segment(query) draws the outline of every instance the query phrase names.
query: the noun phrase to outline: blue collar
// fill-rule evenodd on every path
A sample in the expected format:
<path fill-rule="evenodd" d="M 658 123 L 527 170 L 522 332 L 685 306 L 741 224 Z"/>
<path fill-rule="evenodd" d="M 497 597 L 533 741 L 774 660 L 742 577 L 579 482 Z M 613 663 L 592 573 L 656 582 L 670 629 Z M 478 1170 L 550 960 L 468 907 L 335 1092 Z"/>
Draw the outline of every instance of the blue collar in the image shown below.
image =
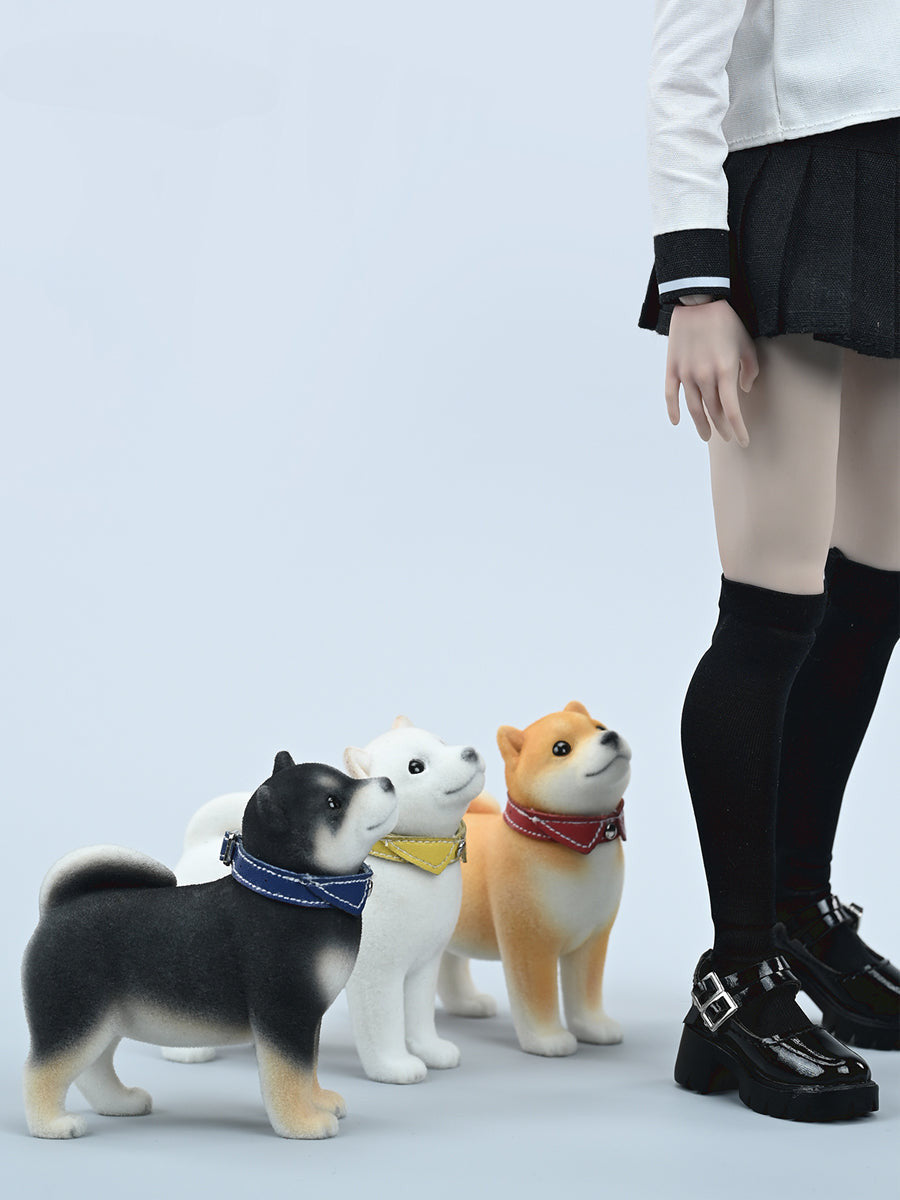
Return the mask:
<path fill-rule="evenodd" d="M 240 834 L 228 832 L 223 839 L 220 858 L 226 866 L 231 866 L 232 877 L 244 887 L 254 892 L 285 903 L 306 907 L 323 908 L 333 907 L 355 916 L 360 915 L 372 888 L 372 870 L 364 863 L 362 873 L 336 876 L 295 873 L 268 864 L 256 858 L 244 849 Z"/>

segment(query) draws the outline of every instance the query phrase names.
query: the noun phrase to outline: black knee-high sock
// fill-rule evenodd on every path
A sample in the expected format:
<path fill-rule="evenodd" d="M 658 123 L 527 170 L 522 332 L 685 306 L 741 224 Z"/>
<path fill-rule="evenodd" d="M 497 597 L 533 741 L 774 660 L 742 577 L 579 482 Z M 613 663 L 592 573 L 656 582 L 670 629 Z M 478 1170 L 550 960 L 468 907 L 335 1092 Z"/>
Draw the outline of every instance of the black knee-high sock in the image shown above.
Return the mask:
<path fill-rule="evenodd" d="M 771 933 L 775 918 L 775 823 L 782 728 L 788 693 L 798 670 L 809 649 L 825 606 L 824 594 L 793 594 L 733 581 L 721 576 L 720 615 L 711 644 L 695 670 L 684 701 L 681 730 L 684 765 L 700 839 L 715 930 L 714 961 L 723 970 L 739 969 L 773 952 Z"/>
<path fill-rule="evenodd" d="M 831 548 L 825 568 L 827 607 L 813 646 L 796 676 L 788 701 L 780 771 L 776 847 L 776 896 L 778 915 L 785 918 L 830 893 L 831 853 L 845 787 L 873 712 L 891 654 L 900 634 L 900 571 L 879 569 L 847 558 L 839 548 Z M 871 957 L 849 928 L 843 927 L 827 937 L 820 951 L 838 969 L 860 969 Z"/>

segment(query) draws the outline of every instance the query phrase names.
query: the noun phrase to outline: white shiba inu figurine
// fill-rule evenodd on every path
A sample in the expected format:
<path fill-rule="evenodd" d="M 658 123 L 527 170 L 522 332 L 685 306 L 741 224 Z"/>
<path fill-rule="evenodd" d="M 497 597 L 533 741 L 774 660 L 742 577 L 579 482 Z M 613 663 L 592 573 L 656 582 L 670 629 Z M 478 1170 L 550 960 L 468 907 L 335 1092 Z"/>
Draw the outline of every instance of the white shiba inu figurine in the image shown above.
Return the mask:
<path fill-rule="evenodd" d="M 360 956 L 346 988 L 357 1048 L 366 1074 L 373 1080 L 400 1084 L 423 1081 L 427 1068 L 450 1068 L 459 1064 L 457 1045 L 436 1035 L 434 1019 L 435 996 L 441 955 L 454 930 L 460 910 L 462 887 L 459 862 L 465 850 L 460 822 L 468 803 L 483 789 L 484 761 L 472 747 L 451 746 L 400 716 L 389 730 L 363 749 L 349 748 L 344 755 L 345 770 L 355 778 L 385 776 L 393 782 L 400 810 L 393 834 L 377 845 L 366 861 L 374 872 L 373 891 L 365 913 Z"/>

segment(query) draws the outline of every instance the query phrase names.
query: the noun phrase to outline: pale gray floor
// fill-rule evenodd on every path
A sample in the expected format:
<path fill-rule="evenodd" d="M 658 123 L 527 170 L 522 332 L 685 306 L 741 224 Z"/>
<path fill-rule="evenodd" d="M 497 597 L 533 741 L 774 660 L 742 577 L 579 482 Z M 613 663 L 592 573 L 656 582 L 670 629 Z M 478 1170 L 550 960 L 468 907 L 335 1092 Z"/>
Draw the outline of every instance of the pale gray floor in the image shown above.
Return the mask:
<path fill-rule="evenodd" d="M 639 994 L 616 988 L 615 1014 L 626 1022 L 627 1039 L 620 1047 L 583 1048 L 564 1061 L 538 1059 L 518 1051 L 505 1005 L 497 1019 L 474 1022 L 452 1017 L 440 1021 L 441 1032 L 458 1040 L 464 1059 L 457 1071 L 433 1072 L 424 1084 L 400 1088 L 366 1081 L 355 1055 L 343 998 L 326 1019 L 320 1065 L 322 1083 L 342 1090 L 350 1109 L 337 1138 L 321 1143 L 288 1142 L 275 1136 L 267 1124 L 258 1091 L 254 1058 L 249 1048 L 228 1049 L 216 1062 L 194 1066 L 166 1063 L 152 1047 L 126 1042 L 117 1058 L 124 1082 L 146 1086 L 154 1096 L 155 1111 L 145 1118 L 119 1119 L 89 1115 L 90 1133 L 76 1143 L 47 1143 L 28 1138 L 15 1098 L 17 1064 L 8 1054 L 4 1061 L 2 1150 L 6 1183 L 21 1197 L 112 1196 L 173 1200 L 213 1193 L 260 1194 L 293 1186 L 309 1196 L 367 1187 L 373 1196 L 546 1196 L 554 1191 L 571 1196 L 701 1197 L 721 1195 L 758 1200 L 763 1180 L 773 1181 L 772 1196 L 806 1195 L 822 1200 L 863 1194 L 871 1200 L 896 1196 L 900 1118 L 900 1054 L 870 1052 L 868 1058 L 882 1089 L 880 1113 L 855 1122 L 818 1126 L 778 1121 L 749 1112 L 734 1096 L 700 1097 L 681 1091 L 670 1078 L 682 1006 L 681 994 Z M 503 992 L 495 967 L 479 967 L 483 985 Z"/>

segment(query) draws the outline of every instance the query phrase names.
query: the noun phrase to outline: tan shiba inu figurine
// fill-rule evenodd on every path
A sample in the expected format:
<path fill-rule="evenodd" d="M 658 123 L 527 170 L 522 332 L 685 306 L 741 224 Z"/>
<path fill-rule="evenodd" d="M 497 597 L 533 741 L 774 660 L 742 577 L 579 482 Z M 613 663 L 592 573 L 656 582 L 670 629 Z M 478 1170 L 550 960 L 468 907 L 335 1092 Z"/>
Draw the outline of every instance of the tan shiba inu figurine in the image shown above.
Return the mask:
<path fill-rule="evenodd" d="M 486 794 L 476 798 L 466 812 L 467 860 L 462 869 L 463 899 L 459 921 L 441 965 L 438 991 L 447 1010 L 457 1015 L 488 1016 L 496 1012 L 493 998 L 476 992 L 467 958 L 502 959 L 515 1028 L 523 1051 L 554 1057 L 573 1053 L 578 1041 L 599 1044 L 620 1042 L 622 1027 L 603 1011 L 602 982 L 609 935 L 620 901 L 624 874 L 622 796 L 630 777 L 631 750 L 623 737 L 592 718 L 584 706 L 574 700 L 562 711 L 545 716 L 522 730 L 503 725 L 496 736 L 504 759 L 509 801 L 504 811 Z M 560 1018 L 558 986 L 561 981 L 566 1029 Z"/>

